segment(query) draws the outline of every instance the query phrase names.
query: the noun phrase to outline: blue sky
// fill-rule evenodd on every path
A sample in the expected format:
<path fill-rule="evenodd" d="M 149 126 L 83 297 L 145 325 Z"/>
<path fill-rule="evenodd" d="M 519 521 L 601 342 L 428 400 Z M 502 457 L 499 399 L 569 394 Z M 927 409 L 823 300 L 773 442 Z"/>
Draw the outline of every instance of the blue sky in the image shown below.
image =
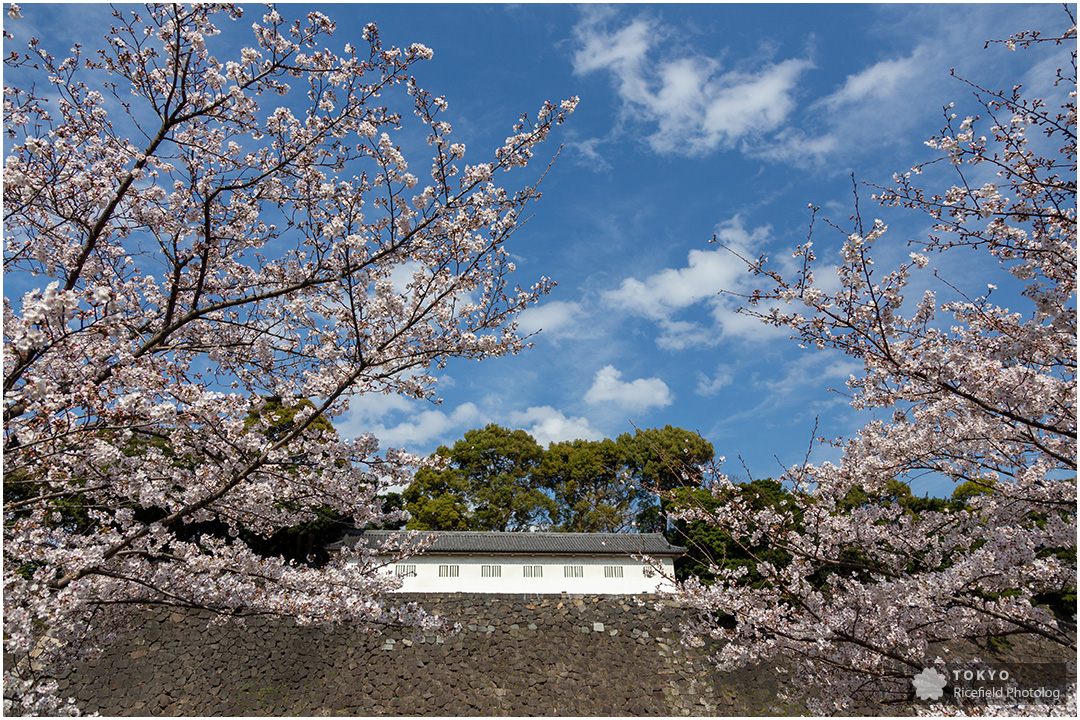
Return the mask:
<path fill-rule="evenodd" d="M 737 259 L 709 241 L 714 235 L 750 255 L 769 254 L 780 265 L 807 233 L 810 202 L 841 226 L 852 212 L 852 172 L 859 181 L 883 183 L 933 154 L 922 143 L 942 126 L 942 106 L 954 100 L 962 117 L 971 92 L 948 71 L 997 88 L 1022 83 L 1045 92 L 1061 48 L 1016 53 L 983 42 L 1026 29 L 1061 30 L 1066 18 L 1059 5 L 370 5 L 281 5 L 286 17 L 317 7 L 339 23 L 335 40 L 356 43 L 364 23 L 375 21 L 385 44 L 424 43 L 436 54 L 415 73 L 422 86 L 448 99 L 455 138 L 481 159 L 500 144 L 520 112 L 535 112 L 543 100 L 580 96 L 580 107 L 542 152 L 564 149 L 542 186 L 544 196 L 510 245 L 522 286 L 548 275 L 560 285 L 520 319 L 523 330 L 538 331 L 534 347 L 519 355 L 481 362 L 452 361 L 438 375 L 441 405 L 379 395 L 353 399 L 351 413 L 335 423 L 344 434 L 375 432 L 385 444 L 425 454 L 489 422 L 527 430 L 541 443 L 577 438 L 598 439 L 668 423 L 697 431 L 712 442 L 733 477 L 746 477 L 738 457 L 755 477 L 775 476 L 805 456 L 814 426 L 827 438 L 851 434 L 873 415 L 853 411 L 839 390 L 860 365 L 839 354 L 801 349 L 786 334 L 734 313 L 738 301 L 718 290 L 748 291 L 754 286 Z M 18 26 L 5 22 L 21 39 L 34 32 L 58 44 L 78 38 L 90 47 L 108 26 L 107 6 L 26 5 Z M 882 217 L 890 226 L 880 266 L 908 255 L 907 239 L 926 236 L 926 219 L 878 209 L 860 189 L 865 218 Z M 835 257 L 841 234 L 820 224 L 814 245 L 825 264 Z M 986 288 L 978 261 L 934 260 Z M 913 486 L 921 494 L 950 492 L 929 478 Z M 836 459 L 837 450 L 819 447 L 815 459 Z M 245 43 L 248 23 L 237 23 L 237 45 Z"/>

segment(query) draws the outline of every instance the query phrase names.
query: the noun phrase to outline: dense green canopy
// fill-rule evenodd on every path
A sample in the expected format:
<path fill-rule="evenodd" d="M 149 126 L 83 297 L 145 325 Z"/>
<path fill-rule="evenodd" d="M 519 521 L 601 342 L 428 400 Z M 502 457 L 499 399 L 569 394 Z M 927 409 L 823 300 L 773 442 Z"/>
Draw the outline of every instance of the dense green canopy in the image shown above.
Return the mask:
<path fill-rule="evenodd" d="M 541 485 L 552 494 L 554 502 L 550 519 L 553 530 L 573 532 L 618 532 L 632 530 L 638 507 L 649 502 L 649 497 L 628 479 L 624 451 L 613 440 L 605 439 L 597 442 L 578 440 L 551 444 L 537 470 L 537 475 Z"/>
<path fill-rule="evenodd" d="M 517 531 L 528 530 L 544 523 L 550 510 L 551 499 L 538 489 L 533 472 L 543 456 L 543 450 L 529 434 L 522 430 L 509 430 L 490 423 L 485 428 L 468 432 L 450 448 L 440 447 L 434 455 L 446 463 L 444 469 L 422 468 L 402 495 L 411 518 L 405 527 L 420 530 L 456 530 Z"/>
<path fill-rule="evenodd" d="M 406 527 L 419 530 L 486 530 L 509 531 L 548 530 L 578 532 L 659 531 L 665 528 L 664 514 L 652 490 L 696 483 L 701 479 L 695 465 L 712 459 L 712 445 L 695 433 L 670 426 L 599 441 L 576 440 L 553 443 L 544 451 L 527 432 L 490 425 L 482 429 L 470 431 L 450 448 L 440 447 L 433 457 L 444 463 L 442 468 L 422 468 L 402 495 L 411 518 Z"/>

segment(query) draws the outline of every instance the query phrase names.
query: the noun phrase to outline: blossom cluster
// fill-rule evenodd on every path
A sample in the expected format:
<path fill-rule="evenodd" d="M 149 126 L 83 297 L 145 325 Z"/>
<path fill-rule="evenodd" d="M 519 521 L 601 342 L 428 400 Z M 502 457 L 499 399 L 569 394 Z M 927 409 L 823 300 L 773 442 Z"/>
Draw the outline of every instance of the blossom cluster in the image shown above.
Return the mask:
<path fill-rule="evenodd" d="M 61 712 L 71 708 L 55 696 L 54 670 L 111 638 L 132 602 L 207 608 L 232 619 L 255 613 L 293 616 L 303 622 L 438 623 L 415 608 L 389 608 L 382 596 L 397 583 L 368 550 L 345 552 L 321 569 L 260 556 L 243 539 L 310 522 L 319 510 L 343 516 L 357 527 L 385 522 L 379 492 L 402 483 L 422 460 L 367 435 L 345 441 L 323 425 L 360 393 L 394 393 L 436 400 L 430 368 L 453 356 L 483 359 L 521 350 L 514 317 L 551 287 L 549 279 L 514 287 L 506 243 L 537 191 L 535 184 L 509 191 L 493 183 L 494 172 L 522 166 L 577 102 L 544 103 L 536 119 L 523 118 L 487 162 L 457 168 L 466 147 L 448 141 L 447 102 L 419 87 L 410 69 L 434 55 L 426 46 L 386 47 L 373 24 L 364 29 L 363 46 L 330 52 L 334 23 L 317 11 L 290 22 L 273 8 L 251 25 L 252 43 L 227 62 L 217 22 L 238 24 L 242 8 L 203 4 L 119 10 L 102 51 L 55 59 L 36 42 L 7 58 L 4 117 L 11 149 L 4 163 L 4 266 L 9 282 L 37 288 L 4 302 L 4 627 L 6 712 Z M 412 137 L 411 121 L 427 134 L 432 155 L 430 180 L 421 181 L 394 137 Z M 284 431 L 256 420 L 270 395 L 298 411 Z M 398 98 L 412 113 L 393 110 L 382 98 Z"/>
<path fill-rule="evenodd" d="M 749 296 L 748 313 L 790 330 L 803 346 L 837 349 L 860 361 L 866 369 L 847 383 L 854 407 L 891 411 L 891 421 L 874 420 L 844 442 L 839 463 L 797 465 L 783 477 L 795 501 L 791 507 L 757 509 L 717 471 L 713 479 L 719 508 L 684 507 L 680 519 L 707 522 L 746 549 L 759 582 L 746 583 L 747 568 L 710 567 L 715 583 L 689 581 L 682 586 L 682 598 L 701 611 L 685 635 L 689 644 L 719 643 L 715 659 L 724 667 L 782 657 L 796 659 L 797 688 L 818 712 L 831 713 L 862 699 L 905 702 L 911 699 L 911 677 L 940 659 L 941 642 L 1029 633 L 1075 651 L 1075 619 L 1050 612 L 1044 598 L 1075 593 L 1076 581 L 1076 52 L 1070 67 L 1057 72 L 1069 99 L 1055 112 L 1044 101 L 1025 98 L 1020 87 L 998 93 L 970 83 L 991 125 L 988 137 L 977 134 L 982 122 L 971 116 L 956 126 L 948 107 L 945 130 L 929 142 L 962 179 L 942 194 L 928 194 L 913 183 L 933 162 L 896 177 L 894 187 L 878 188 L 881 204 L 928 213 L 934 231 L 898 269 L 882 273 L 873 263 L 873 250 L 889 233 L 883 222 L 864 227 L 859 213 L 841 251 L 838 291 L 815 284 L 812 242 L 795 251 L 804 264 L 792 279 L 768 269 L 764 259 L 749 263 L 751 272 L 772 284 Z M 932 258 L 974 249 L 990 253 L 1006 283 L 1020 284 L 1026 313 L 998 305 L 990 283 L 983 294 L 959 292 L 968 280 L 935 273 L 954 300 L 941 302 L 933 289 L 907 304 L 905 295 L 913 274 L 929 266 Z M 965 490 L 946 506 L 912 511 L 889 494 L 897 481 L 929 474 L 954 481 Z M 755 549 L 765 547 L 790 559 L 786 564 L 769 562 Z M 1075 43 L 1075 25 L 1059 37 L 1053 40 Z M 974 182 L 992 168 L 994 181 Z"/>

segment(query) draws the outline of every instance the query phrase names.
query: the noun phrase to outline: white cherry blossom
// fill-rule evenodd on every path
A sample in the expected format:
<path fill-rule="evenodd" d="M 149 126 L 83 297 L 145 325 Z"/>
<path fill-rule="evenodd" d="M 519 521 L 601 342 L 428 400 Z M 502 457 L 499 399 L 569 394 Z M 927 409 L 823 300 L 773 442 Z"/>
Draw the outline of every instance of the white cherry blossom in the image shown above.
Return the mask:
<path fill-rule="evenodd" d="M 235 60 L 217 61 L 228 52 L 215 23 L 241 23 L 242 8 L 202 4 L 119 9 L 102 52 L 55 59 L 37 43 L 7 58 L 4 117 L 11 145 L 4 167 L 5 273 L 39 288 L 4 304 L 4 595 L 6 712 L 67 712 L 50 675 L 111 637 L 130 602 L 211 608 L 225 619 L 257 613 L 294 616 L 302 622 L 354 621 L 372 629 L 387 623 L 439 624 L 414 607 L 394 608 L 382 598 L 395 584 L 367 549 L 346 553 L 319 569 L 259 556 L 242 540 L 241 531 L 264 535 L 308 521 L 321 506 L 346 516 L 358 526 L 386 521 L 377 493 L 404 480 L 422 460 L 365 435 L 350 442 L 320 428 L 319 420 L 343 413 L 352 393 L 381 392 L 436 399 L 430 367 L 454 356 L 482 359 L 522 350 L 513 318 L 553 285 L 546 277 L 524 287 L 513 285 L 507 243 L 525 206 L 539 195 L 534 184 L 506 191 L 490 182 L 491 172 L 522 166 L 576 102 L 543 103 L 538 117 L 475 166 L 486 170 L 459 178 L 453 164 L 465 147 L 444 143 L 446 102 L 418 86 L 409 73 L 433 54 L 426 46 L 385 47 L 372 23 L 364 29 L 364 47 L 329 53 L 334 23 L 318 12 L 291 23 L 273 8 L 251 26 L 253 38 Z M 407 202 L 417 181 L 395 136 L 428 135 L 434 178 L 421 203 Z M 251 420 L 271 394 L 287 405 L 309 397 L 315 406 L 278 435 Z M 118 97 L 139 127 L 126 135 L 114 126 Z M 395 287 L 391 277 L 403 267 L 419 267 L 408 287 Z M 399 97 L 409 108 L 388 108 L 381 97 Z M 221 533 L 199 532 L 197 523 L 216 523 Z"/>
<path fill-rule="evenodd" d="M 945 131 L 927 143 L 960 172 L 961 181 L 941 194 L 930 194 L 911 183 L 938 160 L 896 176 L 894 186 L 877 190 L 881 204 L 924 212 L 931 218 L 934 233 L 897 269 L 884 273 L 873 265 L 873 252 L 888 230 L 881 222 L 864 228 L 859 214 L 843 248 L 839 290 L 829 293 L 814 285 L 810 242 L 795 251 L 803 270 L 786 279 L 756 260 L 749 269 L 770 285 L 748 296 L 748 313 L 791 330 L 801 344 L 842 351 L 863 363 L 866 370 L 848 381 L 853 407 L 891 411 L 843 442 L 840 462 L 792 467 L 783 478 L 796 503 L 792 507 L 759 509 L 719 472 L 713 473 L 713 491 L 725 501 L 715 510 L 686 507 L 681 519 L 706 521 L 750 551 L 760 582 L 746 583 L 747 568 L 711 567 L 716 583 L 685 582 L 681 597 L 701 612 L 686 629 L 688 644 L 722 643 L 715 657 L 721 667 L 795 659 L 794 695 L 812 696 L 811 710 L 831 714 L 864 698 L 906 702 L 912 697 L 911 677 L 938 660 L 936 643 L 1029 632 L 1076 655 L 1076 618 L 1054 616 L 1040 602 L 1045 593 L 1076 592 L 1076 241 L 1076 93 L 1055 111 L 1015 89 L 995 92 L 968 82 L 986 111 L 982 119 L 967 118 L 956 127 L 947 107 Z M 967 278 L 942 279 L 942 288 L 956 299 L 942 302 L 931 289 L 905 315 L 905 294 L 911 275 L 944 254 L 962 255 L 975 247 L 998 262 L 1001 284 L 1021 284 L 1023 308 L 1004 308 L 989 299 L 997 286 L 980 277 L 974 286 L 988 288 L 982 296 L 962 294 Z M 951 507 L 911 513 L 889 495 L 891 484 L 931 472 L 973 491 Z M 1022 33 L 1008 42 L 1025 48 L 1043 42 L 1075 43 L 1075 25 L 1057 39 Z M 777 309 L 776 301 L 799 299 L 811 310 L 806 316 Z M 1076 49 L 1070 67 L 1061 69 L 1058 82 L 1068 90 L 1076 85 Z M 969 182 L 981 164 L 995 168 L 994 183 Z M 785 553 L 787 565 L 771 563 L 758 555 L 762 547 Z M 993 124 L 988 138 L 978 135 L 983 124 Z M 867 500 L 850 502 L 857 489 Z M 1031 150 L 1037 139 L 1045 154 Z"/>

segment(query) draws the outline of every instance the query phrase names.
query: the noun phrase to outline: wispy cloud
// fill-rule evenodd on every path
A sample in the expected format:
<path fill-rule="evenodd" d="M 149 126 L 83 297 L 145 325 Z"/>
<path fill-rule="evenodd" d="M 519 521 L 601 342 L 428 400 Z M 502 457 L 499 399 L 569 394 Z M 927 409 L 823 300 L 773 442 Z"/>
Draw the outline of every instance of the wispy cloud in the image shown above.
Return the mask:
<path fill-rule="evenodd" d="M 873 100 L 878 100 L 895 95 L 906 84 L 919 77 L 922 73 L 921 56 L 926 54 L 920 50 L 910 56 L 880 61 L 859 72 L 848 76 L 841 87 L 814 105 L 832 111 L 841 110 L 849 106 Z"/>
<path fill-rule="evenodd" d="M 845 383 L 851 376 L 860 374 L 864 366 L 860 363 L 833 352 L 822 352 L 804 355 L 786 365 L 787 371 L 783 377 L 764 381 L 763 385 L 768 391 L 769 396 L 782 403 L 793 397 L 801 396 L 807 387 L 811 387 L 822 380 L 831 381 L 836 389 L 845 388 Z"/>
<path fill-rule="evenodd" d="M 610 77 L 621 107 L 610 134 L 582 146 L 583 157 L 601 158 L 601 147 L 616 136 L 638 135 L 657 153 L 695 157 L 733 148 L 756 159 L 848 173 L 848 164 L 879 155 L 883 147 L 911 143 L 913 132 L 921 132 L 938 117 L 942 106 L 967 94 L 949 77 L 948 68 L 954 66 L 963 77 L 975 68 L 993 74 L 995 54 L 983 50 L 982 40 L 1009 35 L 994 25 L 1012 14 L 990 8 L 959 23 L 948 11 L 929 6 L 900 13 L 883 10 L 877 32 L 890 50 L 857 56 L 864 62 L 837 67 L 834 55 L 822 56 L 821 75 L 839 72 L 842 79 L 831 89 L 820 89 L 811 73 L 817 67 L 813 35 L 807 35 L 808 48 L 777 60 L 777 46 L 741 55 L 723 44 L 704 50 L 686 40 L 686 34 L 643 12 L 587 6 L 573 30 L 573 70 L 579 76 L 604 75 Z M 1031 5 L 1032 26 L 1053 25 L 1054 9 Z"/>
<path fill-rule="evenodd" d="M 714 396 L 719 393 L 722 389 L 732 384 L 735 378 L 734 369 L 724 364 L 720 364 L 713 375 L 708 375 L 700 371 L 695 374 L 698 380 L 696 388 L 696 394 L 703 397 L 709 397 Z"/>
<path fill-rule="evenodd" d="M 717 239 L 724 245 L 714 250 L 690 250 L 685 267 L 662 269 L 642 279 L 625 278 L 618 288 L 603 293 L 602 302 L 607 306 L 655 321 L 660 331 L 656 341 L 659 347 L 669 350 L 682 350 L 693 347 L 709 347 L 717 344 L 725 337 L 738 337 L 746 339 L 767 339 L 783 334 L 752 317 L 736 312 L 742 300 L 729 293 L 747 293 L 752 281 L 743 258 L 756 256 L 768 241 L 772 231 L 767 225 L 747 231 L 740 216 L 736 216 L 720 224 L 717 229 Z M 707 309 L 712 323 L 702 323 L 699 318 L 688 319 L 679 315 L 697 306 Z"/>
<path fill-rule="evenodd" d="M 928 44 L 917 46 L 910 54 L 880 60 L 848 75 L 836 89 L 812 102 L 800 113 L 799 122 L 787 125 L 774 135 L 770 143 L 758 145 L 750 150 L 751 154 L 769 160 L 794 163 L 801 166 L 819 165 L 842 158 L 851 159 L 873 148 L 878 151 L 885 145 L 907 141 L 907 132 L 935 106 L 941 106 L 940 97 L 928 90 L 943 83 L 948 77 L 940 71 L 940 60 Z"/>
<path fill-rule="evenodd" d="M 672 404 L 673 396 L 665 382 L 658 378 L 641 378 L 628 382 L 621 380 L 622 373 L 611 365 L 607 365 L 597 372 L 592 385 L 585 396 L 586 403 L 595 404 L 612 404 L 624 410 L 639 411 L 654 407 L 662 407 Z"/>
<path fill-rule="evenodd" d="M 603 173 L 611 170 L 611 163 L 598 151 L 598 146 L 603 142 L 603 138 L 589 138 L 584 140 L 571 140 L 566 142 L 566 146 L 573 151 L 572 157 L 575 163 L 599 173 Z"/>
<path fill-rule="evenodd" d="M 657 21 L 642 17 L 610 28 L 610 13 L 587 11 L 573 32 L 579 47 L 573 58 L 574 71 L 582 75 L 597 72 L 610 73 L 627 116 L 647 128 L 645 139 L 656 152 L 694 157 L 733 146 L 741 139 L 769 133 L 782 125 L 796 106 L 794 95 L 803 73 L 813 66 L 809 60 L 796 58 L 780 61 L 744 59 L 738 68 L 726 68 L 718 59 L 700 54 L 686 54 L 662 42 L 674 33 Z"/>

